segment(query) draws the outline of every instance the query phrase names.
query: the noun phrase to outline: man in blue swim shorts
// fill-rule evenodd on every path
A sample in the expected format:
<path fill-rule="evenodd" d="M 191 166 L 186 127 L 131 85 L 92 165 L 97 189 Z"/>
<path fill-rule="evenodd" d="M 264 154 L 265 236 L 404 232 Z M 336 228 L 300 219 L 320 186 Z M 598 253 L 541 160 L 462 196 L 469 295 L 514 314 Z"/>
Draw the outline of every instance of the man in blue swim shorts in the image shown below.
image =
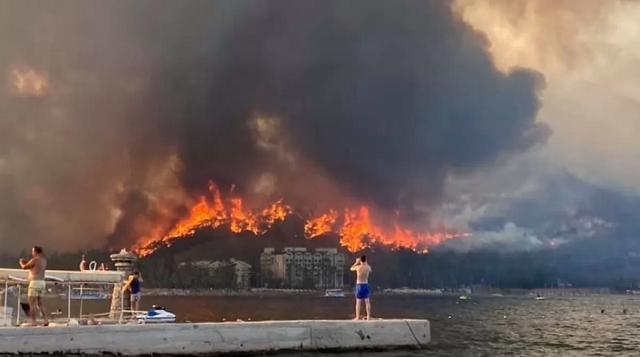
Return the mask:
<path fill-rule="evenodd" d="M 349 270 L 357 272 L 357 282 L 355 291 L 356 299 L 356 312 L 354 320 L 360 320 L 361 301 L 365 300 L 366 310 L 366 320 L 370 320 L 371 313 L 370 294 L 370 290 L 368 282 L 368 278 L 372 270 L 366 260 L 366 256 L 364 255 L 357 259 L 355 264 Z"/>

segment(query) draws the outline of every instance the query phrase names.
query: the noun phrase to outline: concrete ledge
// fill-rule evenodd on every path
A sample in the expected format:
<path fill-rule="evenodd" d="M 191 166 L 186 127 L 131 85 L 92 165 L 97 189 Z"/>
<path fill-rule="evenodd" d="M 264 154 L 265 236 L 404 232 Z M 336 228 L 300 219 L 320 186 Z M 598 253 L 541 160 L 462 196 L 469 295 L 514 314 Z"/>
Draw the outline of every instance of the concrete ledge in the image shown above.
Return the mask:
<path fill-rule="evenodd" d="M 307 321 L 279 321 L 149 325 L 113 325 L 70 327 L 0 328 L 0 354 L 35 354 L 39 353 L 60 354 L 85 354 L 89 355 L 104 354 L 139 355 L 162 354 L 219 354 L 249 352 L 269 352 L 283 350 L 301 350 L 305 351 L 322 350 L 417 348 L 425 347 L 430 341 L 430 328 L 428 320 L 376 320 L 372 321 L 311 320 Z"/>

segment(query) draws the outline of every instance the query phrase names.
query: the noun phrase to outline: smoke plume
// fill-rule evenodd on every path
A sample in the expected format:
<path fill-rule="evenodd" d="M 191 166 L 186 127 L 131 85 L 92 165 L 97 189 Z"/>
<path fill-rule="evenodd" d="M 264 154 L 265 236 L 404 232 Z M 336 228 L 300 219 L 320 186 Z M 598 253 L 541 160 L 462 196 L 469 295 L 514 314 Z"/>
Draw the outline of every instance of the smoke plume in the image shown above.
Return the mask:
<path fill-rule="evenodd" d="M 454 0 L 454 10 L 470 25 L 487 36 L 489 52 L 499 68 L 504 71 L 519 67 L 531 68 L 542 72 L 547 80 L 543 107 L 538 118 L 549 125 L 554 133 L 547 146 L 549 158 L 588 182 L 640 193 L 640 167 L 636 159 L 640 153 L 637 137 L 637 113 L 640 108 L 640 76 L 637 69 L 640 64 L 640 2 L 636 0 L 583 1 L 575 0 Z"/>
<path fill-rule="evenodd" d="M 487 49 L 488 42 L 453 13 L 449 2 L 433 0 L 301 1 L 254 2 L 249 0 L 100 2 L 66 0 L 62 2 L 13 1 L 0 3 L 0 78 L 4 79 L 0 100 L 2 110 L 0 138 L 0 189 L 4 201 L 0 209 L 0 243 L 12 250 L 37 241 L 58 250 L 104 245 L 119 248 L 156 229 L 159 223 L 178 218 L 196 194 L 206 189 L 209 180 L 255 200 L 280 197 L 297 205 L 340 205 L 350 201 L 365 203 L 383 212 L 399 211 L 411 217 L 417 205 L 438 205 L 447 176 L 466 174 L 505 155 L 520 152 L 545 141 L 551 130 L 536 121 L 544 81 L 541 74 L 526 69 L 497 70 Z"/>
<path fill-rule="evenodd" d="M 547 76 L 554 76 L 582 70 L 596 62 L 612 56 L 612 44 L 608 41 L 610 36 L 618 26 L 616 13 L 626 10 L 630 1 L 624 0 L 598 1 L 563 0 L 453 0 L 454 11 L 473 27 L 486 34 L 490 42 L 489 50 L 498 67 L 506 71 L 515 67 L 525 67 L 539 70 Z"/>

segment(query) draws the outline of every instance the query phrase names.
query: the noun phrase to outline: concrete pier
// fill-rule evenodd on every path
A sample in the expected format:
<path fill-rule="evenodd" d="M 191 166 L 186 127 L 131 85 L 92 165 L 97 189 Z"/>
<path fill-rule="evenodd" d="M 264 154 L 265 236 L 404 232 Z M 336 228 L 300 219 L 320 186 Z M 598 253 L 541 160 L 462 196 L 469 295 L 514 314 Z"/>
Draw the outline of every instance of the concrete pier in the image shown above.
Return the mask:
<path fill-rule="evenodd" d="M 118 354 L 131 356 L 157 354 L 183 355 L 196 354 L 214 354 L 258 353 L 278 351 L 321 351 L 371 349 L 422 348 L 430 342 L 430 326 L 428 320 L 375 320 L 371 321 L 327 320 L 310 320 L 306 321 L 278 321 L 149 325 L 116 325 L 61 327 L 0 328 L 0 354 L 36 354 L 40 353 L 59 354 Z"/>

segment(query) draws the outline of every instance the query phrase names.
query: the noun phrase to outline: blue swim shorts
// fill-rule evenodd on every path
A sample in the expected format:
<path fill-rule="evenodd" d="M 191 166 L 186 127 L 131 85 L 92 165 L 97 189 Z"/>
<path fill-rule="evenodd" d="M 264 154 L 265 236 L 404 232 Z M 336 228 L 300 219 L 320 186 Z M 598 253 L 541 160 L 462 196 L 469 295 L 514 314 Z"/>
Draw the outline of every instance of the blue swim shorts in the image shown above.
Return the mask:
<path fill-rule="evenodd" d="M 356 286 L 355 293 L 356 299 L 361 300 L 370 298 L 370 293 L 369 284 L 357 284 Z"/>

